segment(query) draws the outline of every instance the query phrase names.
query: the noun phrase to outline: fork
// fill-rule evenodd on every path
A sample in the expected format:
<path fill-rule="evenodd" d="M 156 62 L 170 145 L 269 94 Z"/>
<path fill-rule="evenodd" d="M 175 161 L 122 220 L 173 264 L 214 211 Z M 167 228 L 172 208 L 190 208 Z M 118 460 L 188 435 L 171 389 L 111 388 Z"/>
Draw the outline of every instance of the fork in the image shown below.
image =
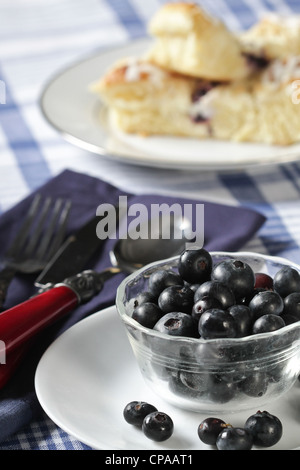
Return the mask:
<path fill-rule="evenodd" d="M 0 310 L 5 300 L 8 288 L 12 280 L 17 273 L 36 273 L 41 271 L 52 258 L 62 243 L 64 238 L 68 219 L 71 207 L 71 201 L 60 198 L 54 200 L 48 197 L 42 202 L 42 196 L 38 193 L 34 198 L 19 230 L 6 252 L 3 259 L 1 260 L 2 268 L 0 272 Z"/>

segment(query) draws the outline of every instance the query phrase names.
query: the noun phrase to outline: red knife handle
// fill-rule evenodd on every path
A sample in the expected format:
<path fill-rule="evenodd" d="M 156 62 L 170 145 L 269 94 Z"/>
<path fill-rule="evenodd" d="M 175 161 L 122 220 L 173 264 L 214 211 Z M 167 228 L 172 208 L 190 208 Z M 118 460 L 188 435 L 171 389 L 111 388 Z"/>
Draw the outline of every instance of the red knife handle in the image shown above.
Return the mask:
<path fill-rule="evenodd" d="M 76 307 L 79 302 L 78 297 L 75 291 L 65 285 L 61 285 L 51 289 L 1 313 L 0 316 L 0 340 L 2 345 L 4 344 L 6 354 L 9 355 L 11 351 L 18 348 L 30 339 L 37 333 L 50 324 L 59 319 Z"/>

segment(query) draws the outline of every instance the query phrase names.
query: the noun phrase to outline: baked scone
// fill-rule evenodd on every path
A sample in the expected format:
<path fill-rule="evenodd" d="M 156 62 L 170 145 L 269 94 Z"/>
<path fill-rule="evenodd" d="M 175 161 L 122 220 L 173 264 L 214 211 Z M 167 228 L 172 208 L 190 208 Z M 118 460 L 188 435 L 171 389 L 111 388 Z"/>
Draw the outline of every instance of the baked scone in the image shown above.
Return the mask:
<path fill-rule="evenodd" d="M 176 72 L 199 78 L 224 81 L 242 78 L 249 73 L 249 68 L 241 49 L 241 45 L 235 34 L 229 31 L 225 25 L 217 19 L 211 17 L 196 4 L 179 2 L 180 3 L 168 3 L 158 10 L 149 24 L 149 32 L 154 38 L 153 44 L 146 54 L 145 59 L 155 64 Z"/>
<path fill-rule="evenodd" d="M 300 55 L 300 16 L 295 15 L 286 17 L 278 14 L 269 14 L 263 18 L 251 28 L 239 35 L 239 39 L 241 44 L 242 50 L 248 55 L 269 60 L 284 58 L 291 56 L 296 56 Z"/>
<path fill-rule="evenodd" d="M 264 70 L 249 78 L 226 83 L 198 79 L 169 71 L 145 61 L 129 59 L 115 66 L 97 83 L 93 86 L 93 91 L 97 93 L 108 107 L 110 124 L 125 132 L 146 135 L 167 135 L 228 140 L 240 142 L 258 142 L 285 145 L 300 141 L 300 105 L 293 103 L 291 86 L 300 69 L 300 58 L 293 58 L 275 61 Z"/>

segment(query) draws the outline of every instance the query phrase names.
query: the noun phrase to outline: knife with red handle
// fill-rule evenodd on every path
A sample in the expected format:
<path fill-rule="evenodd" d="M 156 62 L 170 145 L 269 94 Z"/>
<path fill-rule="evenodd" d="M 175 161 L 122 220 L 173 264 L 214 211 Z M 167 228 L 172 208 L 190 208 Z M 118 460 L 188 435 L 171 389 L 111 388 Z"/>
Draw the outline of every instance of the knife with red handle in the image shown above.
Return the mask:
<path fill-rule="evenodd" d="M 33 297 L 28 300 L 9 309 L 0 314 L 0 335 L 1 345 L 5 348 L 2 352 L 2 359 L 5 353 L 5 363 L 0 364 L 0 388 L 4 386 L 12 375 L 27 351 L 33 337 L 46 327 L 58 320 L 70 312 L 78 305 L 86 302 L 102 290 L 105 281 L 114 275 L 120 272 L 120 269 L 111 267 L 101 273 L 88 270 L 66 279 L 61 283 L 40 294 Z"/>

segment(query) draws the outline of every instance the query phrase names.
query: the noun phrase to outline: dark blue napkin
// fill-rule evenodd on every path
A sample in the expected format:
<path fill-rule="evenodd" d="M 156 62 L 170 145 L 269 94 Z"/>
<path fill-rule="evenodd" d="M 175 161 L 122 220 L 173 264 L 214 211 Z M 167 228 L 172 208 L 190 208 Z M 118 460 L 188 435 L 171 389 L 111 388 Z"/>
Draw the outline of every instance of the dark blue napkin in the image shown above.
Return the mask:
<path fill-rule="evenodd" d="M 128 205 L 139 203 L 145 205 L 151 212 L 150 205 L 165 203 L 169 205 L 174 203 L 185 204 L 204 204 L 204 247 L 209 250 L 233 251 L 238 250 L 255 234 L 265 221 L 264 216 L 248 208 L 228 206 L 209 202 L 163 196 L 126 194 L 119 189 L 105 182 L 87 175 L 66 170 L 37 190 L 42 196 L 64 197 L 72 200 L 72 207 L 68 227 L 68 233 L 72 233 L 96 214 L 96 208 L 101 204 L 106 203 L 117 204 L 120 196 L 126 195 L 128 199 Z M 0 441 L 21 429 L 25 425 L 38 416 L 41 411 L 34 389 L 34 373 L 41 356 L 51 342 L 66 329 L 88 315 L 114 304 L 117 287 L 126 274 L 119 274 L 107 282 L 102 292 L 87 303 L 77 308 L 63 320 L 51 326 L 37 337 L 21 366 L 10 381 L 0 392 Z M 0 258 L 5 251 L 18 227 L 34 196 L 34 192 L 0 217 Z M 8 291 L 5 308 L 9 308 L 27 299 L 37 291 L 33 285 L 36 275 L 17 275 L 10 286 Z M 107 239 L 100 254 L 86 267 L 100 271 L 110 265 L 109 252 L 115 242 L 113 239 Z"/>

